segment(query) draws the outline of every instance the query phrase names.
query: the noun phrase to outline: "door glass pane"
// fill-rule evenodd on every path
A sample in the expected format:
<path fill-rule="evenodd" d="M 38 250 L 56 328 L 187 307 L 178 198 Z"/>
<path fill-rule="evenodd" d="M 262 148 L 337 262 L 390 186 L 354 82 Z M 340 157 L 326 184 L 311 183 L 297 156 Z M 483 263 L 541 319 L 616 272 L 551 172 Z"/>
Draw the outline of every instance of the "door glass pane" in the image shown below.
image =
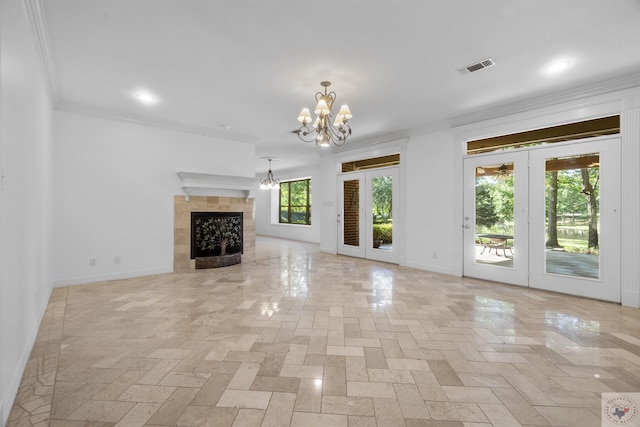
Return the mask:
<path fill-rule="evenodd" d="M 599 182 L 600 178 L 599 167 L 600 157 L 598 152 L 579 156 L 546 159 L 546 174 L 545 272 L 557 274 L 590 278 L 599 278 Z"/>
<path fill-rule="evenodd" d="M 503 163 L 476 167 L 475 191 L 475 231 L 476 235 L 475 258 L 476 263 L 489 264 L 497 266 L 513 268 L 514 250 L 514 163 Z"/>
<path fill-rule="evenodd" d="M 378 249 L 391 251 L 393 242 L 392 193 L 392 185 L 393 183 L 391 174 L 386 176 L 381 176 L 373 177 L 372 184 L 372 247 Z"/>
<path fill-rule="evenodd" d="M 344 181 L 343 186 L 343 211 L 343 241 L 344 245 L 360 247 L 359 224 L 359 193 L 360 181 L 356 179 L 352 180 Z"/>

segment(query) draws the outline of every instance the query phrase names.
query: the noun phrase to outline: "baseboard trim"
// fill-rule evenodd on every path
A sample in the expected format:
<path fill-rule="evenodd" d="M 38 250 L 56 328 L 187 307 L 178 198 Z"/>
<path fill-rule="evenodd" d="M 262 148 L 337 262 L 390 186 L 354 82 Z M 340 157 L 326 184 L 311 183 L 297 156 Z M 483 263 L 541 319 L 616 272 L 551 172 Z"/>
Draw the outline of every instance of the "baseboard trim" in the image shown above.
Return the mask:
<path fill-rule="evenodd" d="M 640 308 L 640 292 L 633 290 L 622 290 L 621 295 L 621 305 L 634 308 Z"/>
<path fill-rule="evenodd" d="M 406 267 L 438 273 L 443 274 L 450 275 L 454 275 L 453 268 L 444 268 L 437 266 L 425 264 L 409 262 L 405 264 Z"/>
<path fill-rule="evenodd" d="M 49 286 L 48 294 L 38 309 L 37 320 L 34 324 L 28 338 L 27 345 L 23 348 L 23 352 L 20 358 L 18 366 L 15 371 L 11 384 L 7 391 L 6 400 L 0 407 L 0 426 L 6 425 L 17 396 L 25 370 L 38 335 L 38 332 L 49 302 L 53 288 L 53 286 Z"/>
<path fill-rule="evenodd" d="M 53 285 L 55 287 L 61 287 L 102 282 L 146 276 L 169 273 L 173 272 L 173 267 L 161 267 L 152 269 L 140 270 L 100 275 L 75 277 L 73 278 L 67 278 L 54 280 Z"/>
<path fill-rule="evenodd" d="M 328 247 L 330 248 L 324 247 L 320 247 L 320 251 L 324 253 L 335 254 L 333 255 L 337 254 L 337 251 L 335 247 Z"/>

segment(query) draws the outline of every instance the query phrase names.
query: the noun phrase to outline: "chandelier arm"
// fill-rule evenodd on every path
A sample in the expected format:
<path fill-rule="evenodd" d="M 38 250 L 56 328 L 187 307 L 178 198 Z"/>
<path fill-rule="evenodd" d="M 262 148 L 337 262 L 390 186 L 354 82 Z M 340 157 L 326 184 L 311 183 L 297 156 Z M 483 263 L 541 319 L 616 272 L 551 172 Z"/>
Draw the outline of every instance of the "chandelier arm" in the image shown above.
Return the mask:
<path fill-rule="evenodd" d="M 339 146 L 343 145 L 351 134 L 351 130 L 350 126 L 345 123 L 341 128 L 335 127 L 329 120 L 327 123 L 327 130 L 330 136 L 331 141 L 334 145 Z"/>
<path fill-rule="evenodd" d="M 315 142 L 315 135 L 318 133 L 314 130 L 311 130 L 308 126 L 302 126 L 298 129 L 291 132 L 297 134 L 300 139 L 304 142 L 308 143 Z M 310 139 L 305 138 L 310 135 Z"/>
<path fill-rule="evenodd" d="M 344 124 L 341 129 L 337 129 L 331 124 L 329 122 L 326 128 L 329 135 L 331 141 L 334 145 L 339 146 L 343 145 L 351 134 L 352 132 L 350 127 L 348 124 Z M 292 133 L 296 133 L 301 140 L 306 143 L 310 143 L 313 142 L 317 144 L 320 142 L 317 139 L 318 132 L 314 130 L 312 131 L 308 130 L 306 131 L 302 131 L 303 127 L 299 129 L 292 132 Z M 310 138 L 305 138 L 308 136 Z"/>
<path fill-rule="evenodd" d="M 351 134 L 351 129 L 349 125 L 345 123 L 346 124 L 343 124 L 341 129 L 339 129 L 340 134 L 338 137 L 339 142 L 340 140 L 340 144 L 335 144 L 337 145 L 341 145 L 345 143 L 347 139 Z"/>
<path fill-rule="evenodd" d="M 337 96 L 335 92 L 332 91 L 327 94 L 327 95 L 331 101 L 330 106 L 329 104 L 329 109 L 332 110 L 334 104 Z M 329 116 L 331 116 L 333 115 L 331 112 Z"/>

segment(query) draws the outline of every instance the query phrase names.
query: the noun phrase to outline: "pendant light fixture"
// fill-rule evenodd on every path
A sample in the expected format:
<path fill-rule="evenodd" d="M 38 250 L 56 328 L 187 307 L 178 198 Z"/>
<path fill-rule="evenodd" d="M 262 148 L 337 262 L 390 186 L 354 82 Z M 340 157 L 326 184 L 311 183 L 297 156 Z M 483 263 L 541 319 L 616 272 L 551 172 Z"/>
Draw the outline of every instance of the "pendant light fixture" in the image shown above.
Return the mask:
<path fill-rule="evenodd" d="M 269 168 L 268 173 L 266 177 L 260 180 L 260 189 L 264 190 L 279 189 L 279 179 L 275 179 L 272 172 L 271 167 L 271 162 L 277 160 L 277 158 L 271 157 L 264 157 L 260 159 L 269 160 Z"/>
<path fill-rule="evenodd" d="M 324 93 L 320 92 L 316 93 L 315 97 L 317 104 L 314 112 L 317 116 L 314 122 L 308 108 L 303 108 L 298 117 L 298 121 L 302 124 L 300 128 L 291 132 L 298 135 L 300 139 L 307 143 L 314 142 L 319 147 L 330 147 L 331 143 L 337 146 L 343 145 L 351 134 L 351 128 L 347 123 L 352 115 L 347 105 L 342 105 L 333 123 L 331 122 L 332 112 L 332 108 L 336 98 L 336 93 L 327 89 L 332 83 L 328 81 L 324 81 L 320 83 L 324 88 Z"/>

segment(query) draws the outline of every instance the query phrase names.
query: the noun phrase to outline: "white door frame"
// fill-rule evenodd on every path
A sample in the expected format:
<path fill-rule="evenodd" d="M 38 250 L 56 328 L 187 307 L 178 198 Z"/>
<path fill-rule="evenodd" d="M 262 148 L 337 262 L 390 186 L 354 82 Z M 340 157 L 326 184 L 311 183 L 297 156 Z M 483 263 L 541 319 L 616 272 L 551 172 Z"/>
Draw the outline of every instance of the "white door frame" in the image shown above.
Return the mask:
<path fill-rule="evenodd" d="M 353 173 L 342 174 L 338 175 L 337 184 L 338 205 L 337 250 L 338 254 L 363 258 L 365 258 L 365 244 L 364 240 L 365 230 L 364 225 L 365 185 L 366 177 L 364 172 L 351 172 Z M 358 204 L 358 216 L 359 220 L 358 233 L 359 238 L 358 245 L 348 245 L 344 243 L 344 228 L 345 224 L 344 217 L 344 183 L 350 181 L 359 181 L 358 192 L 351 195 L 353 202 Z"/>
<path fill-rule="evenodd" d="M 521 197 L 528 194 L 528 153 L 524 151 L 510 151 L 483 155 L 476 155 L 464 159 L 464 213 L 463 234 L 464 262 L 463 260 L 464 275 L 488 280 L 502 282 L 522 286 L 528 286 L 528 196 Z M 514 226 L 513 267 L 507 267 L 476 262 L 476 227 L 475 223 L 476 213 L 475 193 L 476 167 L 506 163 L 513 163 L 514 185 Z"/>
<path fill-rule="evenodd" d="M 394 224 L 393 235 L 393 241 L 391 249 L 378 249 L 373 247 L 373 235 L 372 231 L 373 221 L 373 213 L 371 204 L 373 191 L 373 178 L 392 175 L 392 217 L 397 224 L 400 220 L 399 215 L 399 167 L 395 166 L 394 167 L 378 168 L 370 170 L 366 172 L 366 192 L 365 199 L 367 203 L 365 210 L 365 258 L 385 262 L 397 264 L 398 260 L 399 233 L 397 233 Z"/>
<path fill-rule="evenodd" d="M 620 235 L 621 231 L 620 212 L 620 137 L 604 137 L 568 144 L 564 143 L 542 149 L 530 150 L 530 171 L 531 176 L 529 193 L 531 210 L 530 235 L 530 270 L 529 287 L 615 302 L 621 302 L 620 259 Z M 599 205 L 600 226 L 599 235 L 599 278 L 588 278 L 550 273 L 546 272 L 545 257 L 545 163 L 547 158 L 566 157 L 598 152 L 600 156 Z"/>
<path fill-rule="evenodd" d="M 562 143 L 554 146 L 542 146 L 524 150 L 503 152 L 496 154 L 470 156 L 465 158 L 463 180 L 464 185 L 463 206 L 464 217 L 463 230 L 463 275 L 478 278 L 615 302 L 621 302 L 620 239 L 621 228 L 620 209 L 620 137 L 614 136 Z M 555 274 L 545 272 L 545 158 L 562 157 L 591 153 L 600 152 L 600 262 L 600 279 L 593 279 Z M 514 181 L 514 213 L 516 228 L 514 235 L 514 268 L 509 268 L 475 263 L 475 189 L 469 185 L 475 182 L 475 168 L 484 164 L 504 163 L 513 161 L 516 175 Z M 519 171 L 525 171 L 527 176 L 520 176 Z M 521 253 L 526 254 L 525 260 L 519 258 Z M 517 168 L 522 163 L 528 167 Z M 519 224 L 527 227 L 518 229 Z M 524 193 L 527 197 L 517 197 Z"/>
<path fill-rule="evenodd" d="M 399 259 L 400 235 L 394 225 L 392 249 L 378 249 L 373 247 L 373 238 L 372 234 L 373 214 L 371 209 L 373 185 L 373 178 L 381 176 L 392 175 L 392 196 L 393 200 L 392 215 L 396 221 L 400 221 L 399 197 L 400 187 L 398 166 L 378 168 L 365 171 L 344 173 L 338 175 L 338 254 L 358 257 L 397 264 Z M 344 222 L 343 218 L 344 210 L 344 181 L 359 180 L 359 188 L 357 199 L 359 206 L 359 246 L 344 244 Z"/>

